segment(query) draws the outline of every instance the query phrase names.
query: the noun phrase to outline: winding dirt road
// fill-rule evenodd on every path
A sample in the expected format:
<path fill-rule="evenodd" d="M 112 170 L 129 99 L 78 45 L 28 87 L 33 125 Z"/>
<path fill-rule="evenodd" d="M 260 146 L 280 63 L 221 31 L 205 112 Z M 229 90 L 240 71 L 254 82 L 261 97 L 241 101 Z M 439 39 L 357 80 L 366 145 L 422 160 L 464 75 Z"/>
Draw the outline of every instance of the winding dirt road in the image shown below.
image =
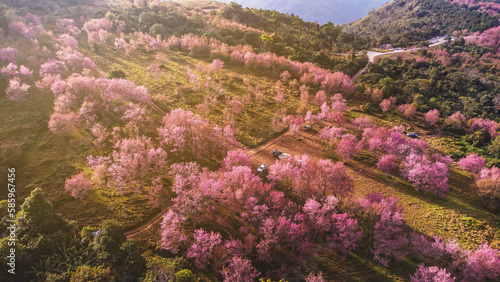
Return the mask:
<path fill-rule="evenodd" d="M 137 237 L 153 227 L 155 225 L 161 222 L 162 219 L 164 214 L 167 210 L 165 209 L 159 213 L 140 226 L 134 229 L 124 233 L 127 237 L 127 239 L 131 239 Z"/>
<path fill-rule="evenodd" d="M 272 156 L 272 151 L 276 149 L 280 150 L 284 153 L 288 153 L 292 156 L 307 153 L 309 157 L 319 159 L 323 158 L 323 142 L 319 137 L 318 133 L 314 128 L 306 132 L 302 131 L 297 134 L 287 132 L 255 148 L 249 150 L 248 152 L 251 157 L 252 166 L 255 170 L 262 163 L 269 165 L 273 164 L 276 160 L 276 158 Z M 140 226 L 132 230 L 126 232 L 127 239 L 137 238 L 153 228 L 158 227 L 167 209 L 165 209 L 157 214 Z"/>

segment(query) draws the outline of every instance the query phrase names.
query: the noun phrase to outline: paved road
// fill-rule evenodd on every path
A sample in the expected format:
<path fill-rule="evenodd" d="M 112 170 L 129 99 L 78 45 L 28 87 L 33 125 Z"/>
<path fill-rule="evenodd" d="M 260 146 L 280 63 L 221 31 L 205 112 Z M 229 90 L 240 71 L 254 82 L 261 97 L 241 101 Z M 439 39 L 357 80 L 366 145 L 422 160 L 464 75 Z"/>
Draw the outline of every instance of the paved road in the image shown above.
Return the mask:
<path fill-rule="evenodd" d="M 369 61 L 370 63 L 374 63 L 374 61 L 375 57 L 384 55 L 388 55 L 392 54 L 408 52 L 415 51 L 415 49 L 402 49 L 400 50 L 396 50 L 388 52 L 384 52 L 368 51 L 367 52 L 368 58 L 369 56 Z M 430 43 L 429 47 L 433 47 L 444 43 L 448 41 L 447 40 L 446 38 L 440 38 L 436 40 L 428 41 Z M 420 49 L 422 48 L 418 48 L 417 50 Z"/>
<path fill-rule="evenodd" d="M 388 52 L 367 51 L 367 55 L 369 59 L 369 63 L 373 63 L 375 62 L 375 58 L 379 56 L 384 56 L 392 54 L 400 53 L 409 52 L 415 51 L 415 49 L 402 49 L 400 50 L 396 50 Z M 431 43 L 428 47 L 433 47 L 444 43 L 447 42 L 447 38 L 441 37 L 436 39 L 432 39 L 427 42 Z M 357 76 L 361 74 L 365 71 L 367 67 L 365 65 L 365 67 L 356 73 L 351 79 L 355 80 Z M 420 49 L 419 47 L 417 50 Z"/>

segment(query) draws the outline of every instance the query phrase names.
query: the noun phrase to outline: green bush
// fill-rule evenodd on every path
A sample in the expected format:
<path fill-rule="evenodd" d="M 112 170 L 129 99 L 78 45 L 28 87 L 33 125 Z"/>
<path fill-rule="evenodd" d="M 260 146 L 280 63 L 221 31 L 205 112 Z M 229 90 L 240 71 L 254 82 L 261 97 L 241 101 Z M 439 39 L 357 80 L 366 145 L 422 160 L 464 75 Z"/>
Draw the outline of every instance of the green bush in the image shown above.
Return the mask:
<path fill-rule="evenodd" d="M 110 71 L 108 77 L 109 79 L 118 78 L 122 78 L 122 79 L 126 78 L 126 74 L 122 71 L 117 69 L 113 69 L 111 70 Z"/>
<path fill-rule="evenodd" d="M 196 277 L 194 275 L 191 271 L 187 269 L 183 269 L 175 274 L 175 282 L 194 282 L 196 281 Z"/>
<path fill-rule="evenodd" d="M 73 282 L 94 281 L 105 282 L 114 281 L 114 277 L 111 272 L 109 268 L 103 268 L 102 266 L 96 267 L 92 267 L 85 265 L 81 265 L 72 273 L 70 281 Z"/>

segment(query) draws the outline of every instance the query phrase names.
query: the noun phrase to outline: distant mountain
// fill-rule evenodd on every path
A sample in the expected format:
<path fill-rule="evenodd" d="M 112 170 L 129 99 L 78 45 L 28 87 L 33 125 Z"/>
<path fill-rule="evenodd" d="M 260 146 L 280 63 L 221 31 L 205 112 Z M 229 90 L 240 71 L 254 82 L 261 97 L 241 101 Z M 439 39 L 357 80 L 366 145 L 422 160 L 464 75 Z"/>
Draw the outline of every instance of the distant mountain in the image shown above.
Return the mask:
<path fill-rule="evenodd" d="M 401 40 L 405 42 L 416 42 L 440 35 L 449 34 L 457 30 L 461 31 L 465 29 L 472 31 L 484 30 L 490 27 L 498 25 L 498 21 L 496 17 L 490 16 L 486 13 L 480 12 L 477 8 L 451 4 L 450 1 L 440 0 L 396 0 L 371 12 L 364 18 L 350 23 L 343 28 L 346 32 L 352 32 L 378 39 L 386 38 L 386 42 L 390 37 L 391 42 L 395 43 Z"/>
<path fill-rule="evenodd" d="M 321 24 L 331 22 L 338 24 L 347 23 L 361 18 L 367 15 L 369 11 L 380 7 L 391 0 L 324 0 L 314 1 L 292 0 L 220 0 L 226 3 L 235 2 L 240 4 L 245 7 L 275 10 L 280 12 L 298 15 L 304 20 L 313 22 L 316 21 Z"/>

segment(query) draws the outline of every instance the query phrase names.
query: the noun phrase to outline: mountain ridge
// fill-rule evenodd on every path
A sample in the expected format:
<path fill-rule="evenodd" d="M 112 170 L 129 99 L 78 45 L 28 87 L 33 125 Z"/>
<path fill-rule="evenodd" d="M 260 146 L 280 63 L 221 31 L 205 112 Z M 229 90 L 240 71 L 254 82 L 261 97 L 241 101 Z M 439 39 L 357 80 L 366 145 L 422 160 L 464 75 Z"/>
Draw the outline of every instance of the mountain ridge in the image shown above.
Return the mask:
<path fill-rule="evenodd" d="M 292 13 L 298 15 L 304 20 L 313 22 L 317 21 L 318 23 L 323 24 L 330 22 L 337 24 L 347 23 L 361 18 L 367 15 L 369 11 L 377 8 L 390 1 L 391 0 L 355 0 L 349 1 L 341 0 L 327 1 L 323 0 L 310 3 L 296 0 L 288 1 L 278 0 L 280 1 L 258 0 L 243 1 L 239 0 L 234 1 L 228 0 L 221 0 L 225 3 L 236 2 L 246 7 L 274 10 L 286 13 Z"/>
<path fill-rule="evenodd" d="M 404 38 L 400 45 L 406 46 L 410 43 L 417 43 L 439 35 L 451 34 L 452 32 L 465 30 L 474 31 L 484 30 L 499 24 L 496 17 L 481 12 L 472 7 L 467 7 L 463 5 L 456 5 L 444 0 L 396 0 L 370 12 L 366 17 L 343 26 L 346 32 L 351 32 L 370 37 L 379 40 L 383 39 L 381 43 L 396 43 Z"/>

